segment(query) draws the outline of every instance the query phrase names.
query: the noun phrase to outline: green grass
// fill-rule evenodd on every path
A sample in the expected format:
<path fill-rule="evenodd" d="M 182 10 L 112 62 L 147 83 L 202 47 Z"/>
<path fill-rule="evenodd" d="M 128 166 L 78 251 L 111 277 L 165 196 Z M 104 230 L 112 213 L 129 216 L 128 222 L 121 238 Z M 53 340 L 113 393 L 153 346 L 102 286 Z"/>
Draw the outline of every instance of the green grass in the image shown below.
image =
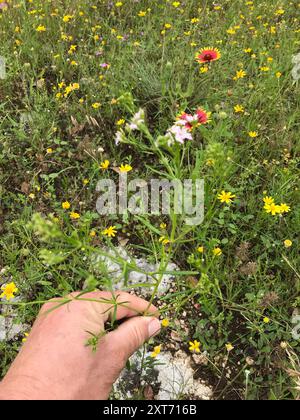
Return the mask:
<path fill-rule="evenodd" d="M 22 299 L 17 308 L 18 320 L 31 324 L 40 306 L 29 302 L 41 302 L 82 288 L 87 278 L 91 287 L 109 288 L 111 281 L 104 271 L 99 274 L 92 263 L 92 256 L 106 246 L 115 246 L 121 238 L 129 239 L 127 247 L 134 253 L 159 263 L 162 276 L 168 261 L 176 261 L 181 270 L 176 279 L 176 290 L 163 297 L 162 315 L 181 320 L 183 311 L 187 313 L 188 334 L 173 323 L 160 339 L 167 349 L 171 329 L 176 330 L 182 337 L 184 350 L 188 351 L 188 341 L 197 339 L 209 356 L 209 365 L 202 371 L 214 386 L 216 398 L 251 399 L 293 399 L 297 397 L 294 380 L 287 371 L 299 353 L 299 341 L 292 338 L 292 315 L 300 307 L 299 240 L 300 215 L 299 210 L 299 86 L 292 79 L 292 57 L 299 52 L 299 21 L 295 12 L 300 6 L 292 1 L 271 2 L 219 1 L 220 9 L 216 11 L 211 2 L 191 0 L 176 7 L 169 1 L 124 1 L 121 8 L 107 1 L 34 1 L 10 1 L 8 11 L 0 12 L 1 54 L 7 60 L 7 77 L 0 81 L 0 250 L 1 283 L 15 281 Z M 96 211 L 96 184 L 103 177 L 118 178 L 112 168 L 105 172 L 98 167 L 106 158 L 114 168 L 126 162 L 134 167 L 129 177 L 149 180 L 159 173 L 166 177 L 172 172 L 180 179 L 205 178 L 205 219 L 203 224 L 192 229 L 186 226 L 182 217 L 100 217 Z M 172 125 L 180 111 L 193 111 L 201 106 L 212 113 L 211 122 L 193 132 L 194 140 L 177 149 L 176 156 L 153 144 Z M 139 134 L 131 138 L 132 144 L 115 146 L 114 137 L 119 119 L 129 120 L 140 107 L 146 110 L 146 122 L 152 138 Z M 201 47 L 218 47 L 223 55 L 202 74 L 194 55 Z M 282 216 L 272 216 L 264 211 L 263 197 L 266 193 L 278 202 L 290 205 L 292 211 Z M 0 343 L 0 371 L 4 375 L 20 343 Z M 230 191 L 238 197 L 230 207 L 220 203 L 216 197 L 222 190 Z M 110 242 L 100 233 L 111 224 L 118 227 L 118 236 Z M 81 214 L 79 221 L 70 221 L 69 212 L 61 208 L 64 201 L 71 202 L 71 210 Z M 80 87 L 64 97 L 65 86 L 78 82 Z M 247 77 L 235 81 L 232 77 L 243 67 Z M 245 114 L 236 114 L 233 107 L 239 104 L 245 108 Z M 166 235 L 172 242 L 165 247 L 158 239 Z M 213 257 L 214 247 L 221 247 L 222 257 Z M 224 360 L 232 372 L 229 379 L 223 366 Z M 229 342 L 235 347 L 228 355 L 225 345 Z M 249 138 L 249 131 L 257 131 L 259 137 Z M 288 239 L 294 244 L 286 249 L 283 242 Z M 36 32 L 38 25 L 45 26 L 46 32 Z M 73 54 L 67 53 L 72 45 L 78 46 Z M 65 15 L 74 16 L 69 22 L 62 21 Z M 161 222 L 167 223 L 166 232 L 160 229 Z M 200 246 L 205 247 L 203 256 L 196 250 Z M 92 108 L 94 103 L 102 103 L 99 109 Z M 140 11 L 147 11 L 146 17 L 138 16 Z M 288 343 L 288 351 L 282 348 L 282 342 Z M 47 226 L 38 214 L 50 221 Z M 227 30 L 234 27 L 236 32 L 230 35 Z M 282 7 L 284 14 L 275 14 Z M 93 229 L 97 237 L 89 236 Z M 110 68 L 100 67 L 107 62 Z M 271 323 L 263 323 L 266 316 Z"/>

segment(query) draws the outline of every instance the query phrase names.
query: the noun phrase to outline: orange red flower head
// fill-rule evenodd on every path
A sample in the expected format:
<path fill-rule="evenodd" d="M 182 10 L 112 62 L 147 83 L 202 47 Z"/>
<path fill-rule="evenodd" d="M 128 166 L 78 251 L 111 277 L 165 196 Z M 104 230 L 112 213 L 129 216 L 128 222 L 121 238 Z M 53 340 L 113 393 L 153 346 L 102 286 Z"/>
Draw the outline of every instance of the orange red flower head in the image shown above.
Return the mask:
<path fill-rule="evenodd" d="M 202 48 L 196 55 L 196 61 L 199 63 L 203 64 L 207 64 L 211 62 L 219 60 L 221 58 L 221 54 L 218 48 Z"/>
<path fill-rule="evenodd" d="M 201 108 L 197 109 L 194 115 L 186 113 L 185 112 L 179 115 L 177 118 L 180 124 L 185 125 L 185 126 L 188 130 L 192 130 L 200 125 L 201 125 L 205 124 L 209 122 L 209 118 L 211 113 L 207 112 L 204 109 Z"/>

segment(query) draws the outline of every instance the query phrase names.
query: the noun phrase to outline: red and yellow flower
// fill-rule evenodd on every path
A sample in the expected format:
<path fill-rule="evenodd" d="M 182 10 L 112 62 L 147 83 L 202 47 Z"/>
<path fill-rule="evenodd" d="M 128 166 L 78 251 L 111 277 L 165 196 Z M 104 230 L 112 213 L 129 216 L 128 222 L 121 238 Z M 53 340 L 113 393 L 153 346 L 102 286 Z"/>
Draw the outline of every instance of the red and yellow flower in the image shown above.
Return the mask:
<path fill-rule="evenodd" d="M 206 112 L 204 109 L 200 108 L 196 111 L 197 117 L 198 115 L 198 120 L 199 124 L 205 124 L 209 122 L 209 119 L 211 114 L 210 112 Z"/>
<path fill-rule="evenodd" d="M 204 63 L 208 63 L 219 60 L 221 58 L 221 54 L 218 48 L 204 48 L 197 52 L 196 56 L 196 60 L 197 62 L 202 64 Z"/>
<path fill-rule="evenodd" d="M 177 119 L 183 126 L 184 124 L 186 128 L 191 131 L 201 125 L 208 123 L 211 113 L 206 111 L 202 108 L 198 108 L 195 113 L 193 116 L 193 114 L 183 113 L 178 116 Z"/>

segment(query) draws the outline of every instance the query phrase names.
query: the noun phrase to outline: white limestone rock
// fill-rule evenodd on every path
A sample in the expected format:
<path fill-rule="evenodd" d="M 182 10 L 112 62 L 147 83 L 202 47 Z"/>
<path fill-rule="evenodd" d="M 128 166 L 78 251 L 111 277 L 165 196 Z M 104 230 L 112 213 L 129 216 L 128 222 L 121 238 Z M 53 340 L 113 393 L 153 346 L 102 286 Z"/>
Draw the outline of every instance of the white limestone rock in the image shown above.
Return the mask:
<path fill-rule="evenodd" d="M 141 385 L 149 385 L 154 389 L 159 389 L 158 393 L 154 396 L 155 400 L 177 400 L 187 396 L 188 399 L 211 400 L 214 391 L 200 379 L 194 379 L 194 371 L 191 364 L 191 357 L 182 351 L 178 351 L 174 356 L 171 352 L 161 352 L 155 360 L 155 366 L 140 378 L 141 370 L 141 358 L 138 353 L 134 354 L 130 360 L 131 370 L 124 369 L 120 377 L 114 385 L 113 395 L 116 399 L 123 400 L 134 397 L 135 392 L 139 392 Z M 150 356 L 148 352 L 145 357 Z"/>
<path fill-rule="evenodd" d="M 0 315 L 0 342 L 6 341 L 10 341 L 12 340 L 21 334 L 25 333 L 28 327 L 26 325 L 22 324 L 18 324 L 14 322 L 14 317 L 12 316 L 8 316 L 6 317 L 2 315 Z"/>
<path fill-rule="evenodd" d="M 28 327 L 27 325 L 18 323 L 16 321 L 16 310 L 13 305 L 0 305 L 0 342 L 6 341 L 10 341 L 14 339 L 21 334 L 23 334 L 27 331 Z M 9 302 L 11 303 L 15 303 L 21 300 L 21 297 L 16 297 Z"/>

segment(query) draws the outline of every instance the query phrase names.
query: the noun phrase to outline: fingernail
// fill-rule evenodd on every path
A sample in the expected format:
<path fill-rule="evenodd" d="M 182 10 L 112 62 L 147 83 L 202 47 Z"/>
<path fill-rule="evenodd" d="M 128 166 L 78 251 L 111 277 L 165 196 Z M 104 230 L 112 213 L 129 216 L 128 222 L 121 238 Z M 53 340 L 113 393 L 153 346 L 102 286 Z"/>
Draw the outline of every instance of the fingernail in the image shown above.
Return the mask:
<path fill-rule="evenodd" d="M 148 326 L 149 337 L 152 337 L 156 335 L 160 332 L 161 328 L 161 324 L 159 320 L 153 317 Z"/>

